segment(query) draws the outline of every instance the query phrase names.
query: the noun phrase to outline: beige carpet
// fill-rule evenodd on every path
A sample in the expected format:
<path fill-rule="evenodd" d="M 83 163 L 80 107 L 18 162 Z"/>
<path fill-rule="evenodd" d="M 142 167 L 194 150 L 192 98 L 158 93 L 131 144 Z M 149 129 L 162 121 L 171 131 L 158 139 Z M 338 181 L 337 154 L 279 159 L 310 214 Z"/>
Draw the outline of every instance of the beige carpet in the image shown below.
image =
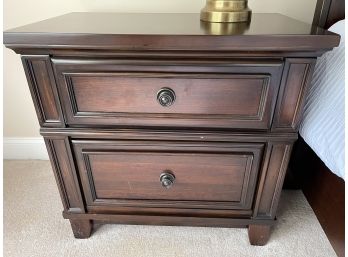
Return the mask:
<path fill-rule="evenodd" d="M 336 256 L 311 208 L 300 191 L 283 191 L 281 200 L 278 218 L 278 224 L 274 227 L 270 242 L 264 247 L 249 246 L 247 229 L 206 228 L 147 226 L 105 225 L 98 228 L 89 239 L 81 240 L 74 239 L 68 221 L 63 219 L 61 215 L 62 207 L 49 162 L 45 161 L 4 161 L 4 257 L 69 257 L 90 257 L 119 256 L 126 257 L 131 256 L 162 257 L 186 256 L 205 257 L 256 256 L 279 257 L 283 256 L 290 257 L 308 256 L 313 257 L 324 257 Z"/>

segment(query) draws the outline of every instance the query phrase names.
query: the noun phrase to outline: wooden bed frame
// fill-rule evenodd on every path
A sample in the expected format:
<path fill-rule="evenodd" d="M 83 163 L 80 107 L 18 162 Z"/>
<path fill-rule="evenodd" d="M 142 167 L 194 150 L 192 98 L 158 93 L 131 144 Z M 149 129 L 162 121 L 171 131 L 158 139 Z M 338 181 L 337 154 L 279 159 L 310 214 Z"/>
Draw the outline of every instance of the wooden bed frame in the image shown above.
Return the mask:
<path fill-rule="evenodd" d="M 285 187 L 292 187 L 301 188 L 314 211 L 336 253 L 339 257 L 344 256 L 345 246 L 345 184 L 344 180 L 340 178 L 331 172 L 301 137 L 295 144 L 289 167 L 290 172 L 287 175 Z M 345 0 L 318 0 L 313 21 L 313 25 L 327 29 L 336 22 L 345 18 Z"/>
<path fill-rule="evenodd" d="M 338 21 L 343 20 L 345 17 L 345 0 L 318 0 L 317 3 L 313 21 L 313 25 L 327 29 L 331 26 Z"/>

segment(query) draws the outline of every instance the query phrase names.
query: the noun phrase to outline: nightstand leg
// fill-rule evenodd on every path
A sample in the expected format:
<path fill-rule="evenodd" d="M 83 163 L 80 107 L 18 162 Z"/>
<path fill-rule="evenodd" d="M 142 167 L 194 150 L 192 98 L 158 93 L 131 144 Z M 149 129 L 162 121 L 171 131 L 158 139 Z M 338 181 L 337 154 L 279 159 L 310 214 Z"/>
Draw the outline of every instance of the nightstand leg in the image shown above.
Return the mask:
<path fill-rule="evenodd" d="M 269 225 L 257 225 L 253 224 L 255 225 L 249 225 L 248 231 L 249 239 L 251 245 L 261 246 L 265 245 L 268 241 L 270 237 L 270 230 L 271 226 Z"/>
<path fill-rule="evenodd" d="M 73 231 L 74 237 L 80 239 L 84 239 L 90 237 L 93 225 L 93 222 L 90 220 L 84 220 L 72 219 L 71 221 L 70 219 L 71 226 Z"/>

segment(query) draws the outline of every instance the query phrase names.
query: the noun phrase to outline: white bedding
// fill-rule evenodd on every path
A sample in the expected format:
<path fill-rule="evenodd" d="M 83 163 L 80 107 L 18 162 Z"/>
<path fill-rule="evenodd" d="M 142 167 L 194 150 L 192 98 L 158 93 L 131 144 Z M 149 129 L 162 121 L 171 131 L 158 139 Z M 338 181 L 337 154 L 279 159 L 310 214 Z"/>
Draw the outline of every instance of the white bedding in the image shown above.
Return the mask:
<path fill-rule="evenodd" d="M 341 41 L 340 46 L 322 56 L 318 60 L 313 77 L 313 80 L 306 101 L 303 120 L 300 129 L 300 134 L 306 142 L 320 158 L 332 172 L 344 179 L 345 175 L 344 144 L 345 146 L 344 129 L 344 98 L 345 92 L 344 55 L 345 49 L 344 45 L 345 39 L 344 31 L 345 21 L 340 21 L 332 26 L 329 30 L 341 35 Z"/>

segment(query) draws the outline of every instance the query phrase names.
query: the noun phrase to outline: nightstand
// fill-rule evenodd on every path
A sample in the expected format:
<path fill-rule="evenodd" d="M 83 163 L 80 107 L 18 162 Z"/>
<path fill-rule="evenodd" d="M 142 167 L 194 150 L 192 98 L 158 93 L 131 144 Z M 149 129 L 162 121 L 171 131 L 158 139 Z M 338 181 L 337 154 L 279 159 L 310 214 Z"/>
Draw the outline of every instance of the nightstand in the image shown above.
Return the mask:
<path fill-rule="evenodd" d="M 90 237 L 93 222 L 137 224 L 232 227 L 248 227 L 251 245 L 264 245 L 269 238 L 271 225 L 275 223 L 276 211 L 292 146 L 296 139 L 304 98 L 317 57 L 338 45 L 340 39 L 337 35 L 278 14 L 253 14 L 251 23 L 213 24 L 201 22 L 198 14 L 128 14 L 106 13 L 72 13 L 4 32 L 4 44 L 21 56 L 43 136 L 45 140 L 64 208 L 63 217 L 70 220 L 76 238 Z"/>

